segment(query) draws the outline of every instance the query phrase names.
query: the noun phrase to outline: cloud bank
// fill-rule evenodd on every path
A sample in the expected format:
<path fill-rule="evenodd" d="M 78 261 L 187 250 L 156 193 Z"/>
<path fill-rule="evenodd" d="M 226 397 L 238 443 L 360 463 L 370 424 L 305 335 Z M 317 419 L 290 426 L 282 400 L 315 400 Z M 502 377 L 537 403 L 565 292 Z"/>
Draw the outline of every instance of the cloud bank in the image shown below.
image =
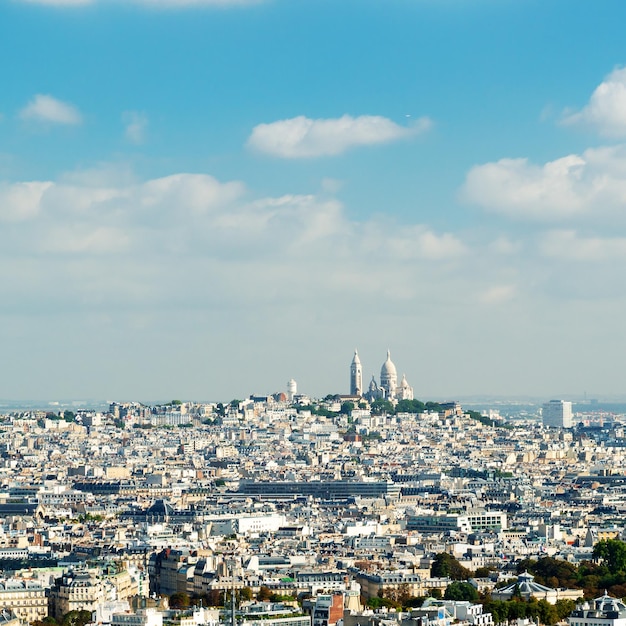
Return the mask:
<path fill-rule="evenodd" d="M 383 264 L 407 261 L 444 262 L 459 258 L 467 252 L 466 246 L 452 233 L 439 234 L 420 224 L 403 226 L 388 220 L 351 221 L 345 216 L 342 205 L 335 199 L 310 195 L 290 195 L 254 198 L 244 184 L 238 181 L 222 182 L 206 174 L 179 173 L 140 182 L 112 181 L 110 172 L 102 175 L 96 171 L 58 181 L 6 182 L 0 185 L 0 221 L 14 225 L 8 248 L 17 249 L 30 239 L 29 249 L 51 253 L 95 255 L 111 253 L 143 258 L 174 251 L 182 255 L 217 260 L 232 259 L 239 263 L 250 261 L 255 265 L 263 259 L 279 259 L 287 264 L 308 264 L 324 258 L 324 263 L 369 262 L 374 258 Z"/>
<path fill-rule="evenodd" d="M 304 116 L 257 125 L 253 130 L 247 142 L 248 147 L 258 152 L 282 158 L 293 159 L 338 155 L 352 148 L 387 143 L 415 136 L 428 130 L 433 125 L 428 117 L 420 118 L 409 127 L 401 126 L 386 117 L 366 115 L 357 117 L 345 115 L 339 118 L 323 119 L 311 119 Z"/>
<path fill-rule="evenodd" d="M 520 219 L 553 220 L 591 216 L 595 218 L 622 215 L 626 209 L 626 145 L 619 145 L 585 150 L 581 155 L 573 154 L 542 164 L 535 164 L 524 158 L 511 159 L 507 158 L 473 167 L 468 173 L 461 192 L 461 199 L 490 211 Z"/>
<path fill-rule="evenodd" d="M 605 237 L 582 235 L 573 230 L 551 230 L 540 237 L 540 251 L 544 256 L 577 262 L 597 262 L 621 260 L 626 260 L 626 237 Z"/>

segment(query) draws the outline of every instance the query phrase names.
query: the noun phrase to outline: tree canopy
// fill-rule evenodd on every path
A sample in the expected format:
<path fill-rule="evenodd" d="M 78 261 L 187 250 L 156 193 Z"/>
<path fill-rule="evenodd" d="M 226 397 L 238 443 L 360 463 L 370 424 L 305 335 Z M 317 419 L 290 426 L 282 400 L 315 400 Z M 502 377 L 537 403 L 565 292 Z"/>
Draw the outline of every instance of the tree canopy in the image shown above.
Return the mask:
<path fill-rule="evenodd" d="M 444 599 L 458 601 L 466 601 L 475 602 L 480 598 L 477 590 L 474 586 L 467 582 L 455 581 L 450 583 L 446 589 L 444 595 Z"/>
<path fill-rule="evenodd" d="M 617 539 L 609 539 L 599 541 L 595 544 L 592 555 L 596 558 L 601 558 L 608 569 L 610 574 L 617 575 L 615 574 L 626 573 L 626 543 Z"/>
<path fill-rule="evenodd" d="M 408 400 L 404 399 L 399 401 L 396 406 L 396 413 L 417 413 L 415 414 L 423 413 L 425 409 L 425 404 L 419 400 Z"/>
<path fill-rule="evenodd" d="M 393 403 L 390 401 L 382 398 L 374 401 L 371 405 L 371 413 L 374 415 L 390 414 L 394 414 L 395 411 Z"/>
<path fill-rule="evenodd" d="M 453 556 L 447 553 L 443 552 L 436 555 L 431 566 L 431 577 L 447 577 L 453 580 L 467 580 L 472 576 L 472 572 L 466 568 Z"/>

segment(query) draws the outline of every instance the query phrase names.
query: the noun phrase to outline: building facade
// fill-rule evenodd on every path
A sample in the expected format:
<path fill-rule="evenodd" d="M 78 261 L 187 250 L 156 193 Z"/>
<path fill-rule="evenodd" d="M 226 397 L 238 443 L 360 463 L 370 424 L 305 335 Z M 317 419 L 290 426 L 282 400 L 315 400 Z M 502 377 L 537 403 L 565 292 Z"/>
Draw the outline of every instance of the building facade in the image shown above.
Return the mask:
<path fill-rule="evenodd" d="M 9 607 L 23 623 L 29 623 L 36 620 L 41 620 L 48 615 L 48 600 L 45 589 L 37 582 L 12 579 L 8 579 L 0 582 L 0 607 Z"/>
<path fill-rule="evenodd" d="M 558 400 L 552 400 L 549 402 L 544 404 L 542 408 L 543 425 L 548 427 L 563 428 L 570 428 L 573 426 L 572 403 L 568 401 Z"/>
<path fill-rule="evenodd" d="M 50 614 L 58 620 L 71 611 L 94 611 L 96 606 L 106 600 L 106 594 L 103 580 L 90 571 L 84 570 L 70 571 L 56 581 L 50 592 Z"/>

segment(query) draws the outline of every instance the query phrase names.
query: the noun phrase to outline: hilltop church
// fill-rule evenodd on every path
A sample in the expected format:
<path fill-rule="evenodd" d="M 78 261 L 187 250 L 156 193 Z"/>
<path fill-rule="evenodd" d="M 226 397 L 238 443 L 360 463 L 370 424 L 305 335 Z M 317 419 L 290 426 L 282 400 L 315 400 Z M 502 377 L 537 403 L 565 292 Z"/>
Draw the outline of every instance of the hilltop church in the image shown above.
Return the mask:
<path fill-rule="evenodd" d="M 381 367 L 380 384 L 378 384 L 373 375 L 367 391 L 363 390 L 363 376 L 361 363 L 356 349 L 355 351 L 350 370 L 350 395 L 355 396 L 362 396 L 371 402 L 377 399 L 386 399 L 391 401 L 406 400 L 414 400 L 413 388 L 408 383 L 404 374 L 399 385 L 397 379 L 397 371 L 395 365 L 391 359 L 389 349 L 387 352 L 387 358 Z"/>

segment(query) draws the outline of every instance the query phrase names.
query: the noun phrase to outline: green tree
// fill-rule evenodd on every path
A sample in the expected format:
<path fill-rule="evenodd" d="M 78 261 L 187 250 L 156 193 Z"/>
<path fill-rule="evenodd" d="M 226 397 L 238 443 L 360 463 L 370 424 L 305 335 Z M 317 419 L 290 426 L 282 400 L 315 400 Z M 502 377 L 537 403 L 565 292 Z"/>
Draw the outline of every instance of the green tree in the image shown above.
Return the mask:
<path fill-rule="evenodd" d="M 564 621 L 574 610 L 576 606 L 576 601 L 569 599 L 558 599 L 554 605 L 557 612 L 558 617 L 558 621 Z"/>
<path fill-rule="evenodd" d="M 560 620 L 559 613 L 555 605 L 551 604 L 544 599 L 543 599 L 538 602 L 538 607 L 539 609 L 537 617 L 539 617 L 540 623 L 545 624 L 549 626 L 556 624 Z"/>
<path fill-rule="evenodd" d="M 61 626 L 84 626 L 91 621 L 92 616 L 90 611 L 82 610 L 73 610 L 64 615 L 61 621 Z"/>
<path fill-rule="evenodd" d="M 593 550 L 593 557 L 602 559 L 611 574 L 614 574 L 626 572 L 626 543 L 620 540 L 614 539 L 602 540 L 596 543 Z"/>
<path fill-rule="evenodd" d="M 508 602 L 508 620 L 517 619 L 522 619 L 526 618 L 527 614 L 527 603 L 523 601 L 512 601 Z"/>
<path fill-rule="evenodd" d="M 52 616 L 47 616 L 40 620 L 35 620 L 31 622 L 31 626 L 58 626 L 58 623 L 56 619 Z"/>
<path fill-rule="evenodd" d="M 470 578 L 472 574 L 472 572 L 463 566 L 461 564 L 454 556 L 444 552 L 435 555 L 431 568 L 431 576 L 444 578 L 447 577 L 453 580 L 466 580 Z"/>
<path fill-rule="evenodd" d="M 538 560 L 526 559 L 521 561 L 517 567 L 517 572 L 521 573 L 527 570 L 535 576 L 536 582 L 553 587 L 559 587 L 574 588 L 578 587 L 579 575 L 576 566 L 566 561 L 549 557 L 544 557 Z"/>
<path fill-rule="evenodd" d="M 353 410 L 354 410 L 355 406 L 353 402 L 349 401 L 344 401 L 341 406 L 340 413 L 346 415 L 350 415 Z"/>
<path fill-rule="evenodd" d="M 475 574 L 474 574 L 476 578 L 486 578 L 490 577 L 493 571 L 491 568 L 487 567 L 480 567 L 476 569 Z"/>
<path fill-rule="evenodd" d="M 467 582 L 457 581 L 453 581 L 446 589 L 444 595 L 444 599 L 451 600 L 476 602 L 479 598 L 478 592 L 474 586 Z"/>
<path fill-rule="evenodd" d="M 535 575 L 537 574 L 536 570 L 537 560 L 527 558 L 529 559 L 523 559 L 517 564 L 516 571 L 518 575 L 527 571 Z"/>
<path fill-rule="evenodd" d="M 182 592 L 178 592 L 173 594 L 169 598 L 169 604 L 171 608 L 176 609 L 187 609 L 191 604 L 191 600 L 190 596 L 186 593 Z"/>
<path fill-rule="evenodd" d="M 424 403 L 418 400 L 409 400 L 403 399 L 398 402 L 395 409 L 396 413 L 412 413 L 419 414 L 424 412 L 425 407 Z"/>
<path fill-rule="evenodd" d="M 369 608 L 378 609 L 382 607 L 400 609 L 400 604 L 386 597 L 375 597 L 377 596 L 367 599 L 366 604 Z"/>
<path fill-rule="evenodd" d="M 272 593 L 269 599 L 270 601 L 275 603 L 282 602 L 291 602 L 295 600 L 294 596 L 290 595 L 282 594 Z"/>
<path fill-rule="evenodd" d="M 483 610 L 492 614 L 493 620 L 495 624 L 501 624 L 508 621 L 509 617 L 509 612 L 508 608 L 511 603 L 498 600 L 491 600 L 483 604 Z"/>
<path fill-rule="evenodd" d="M 468 410 L 464 412 L 472 419 L 478 421 L 487 426 L 495 426 L 495 422 L 487 416 L 484 416 L 479 412 L 472 410 Z"/>
<path fill-rule="evenodd" d="M 376 399 L 371 405 L 371 412 L 373 415 L 392 414 L 394 413 L 394 407 L 391 401 L 384 399 Z"/>
<path fill-rule="evenodd" d="M 440 404 L 435 402 L 430 401 L 425 403 L 425 409 L 430 412 L 440 412 L 441 410 L 441 406 Z"/>

